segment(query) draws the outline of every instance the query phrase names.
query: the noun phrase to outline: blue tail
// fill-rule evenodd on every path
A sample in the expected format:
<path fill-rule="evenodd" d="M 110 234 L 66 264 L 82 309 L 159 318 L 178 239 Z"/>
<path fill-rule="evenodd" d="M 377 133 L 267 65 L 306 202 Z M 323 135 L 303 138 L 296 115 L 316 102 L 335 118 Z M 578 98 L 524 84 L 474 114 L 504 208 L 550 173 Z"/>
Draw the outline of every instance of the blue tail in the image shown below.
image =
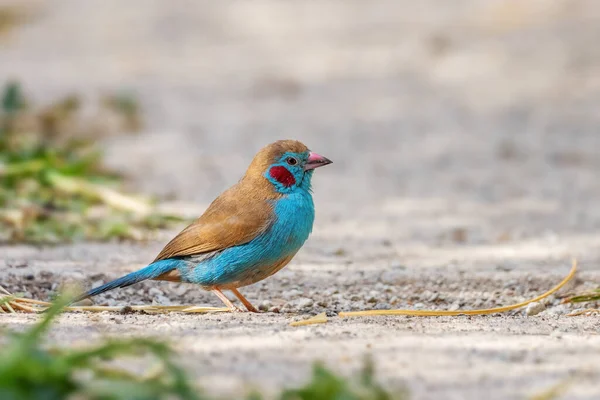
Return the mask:
<path fill-rule="evenodd" d="M 93 289 L 75 298 L 72 302 L 73 303 L 77 302 L 89 297 L 92 297 L 110 290 L 118 288 L 123 288 L 145 280 L 157 278 L 161 275 L 176 269 L 181 262 L 181 260 L 175 259 L 167 259 L 155 262 L 137 271 L 131 273 L 115 280 Z"/>

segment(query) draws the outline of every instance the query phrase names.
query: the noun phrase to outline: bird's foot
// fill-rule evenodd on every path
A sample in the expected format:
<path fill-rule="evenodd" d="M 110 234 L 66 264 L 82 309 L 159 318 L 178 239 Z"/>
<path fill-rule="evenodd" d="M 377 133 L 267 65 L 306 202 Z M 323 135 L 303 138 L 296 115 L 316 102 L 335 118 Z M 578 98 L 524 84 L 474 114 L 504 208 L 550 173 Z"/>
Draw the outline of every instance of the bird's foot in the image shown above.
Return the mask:
<path fill-rule="evenodd" d="M 249 303 L 246 305 L 245 305 L 247 309 L 248 312 L 259 313 L 260 311 L 254 307 L 254 306 Z"/>
<path fill-rule="evenodd" d="M 215 288 L 215 289 L 211 290 L 219 297 L 228 308 L 230 312 L 241 312 L 244 310 L 242 310 L 231 302 L 222 292 L 220 289 Z"/>
<path fill-rule="evenodd" d="M 260 313 L 236 288 L 231 288 L 232 293 L 242 302 L 249 312 Z"/>
<path fill-rule="evenodd" d="M 230 312 L 235 313 L 239 313 L 244 312 L 244 310 L 234 305 L 230 306 L 232 307 L 228 307 Z"/>

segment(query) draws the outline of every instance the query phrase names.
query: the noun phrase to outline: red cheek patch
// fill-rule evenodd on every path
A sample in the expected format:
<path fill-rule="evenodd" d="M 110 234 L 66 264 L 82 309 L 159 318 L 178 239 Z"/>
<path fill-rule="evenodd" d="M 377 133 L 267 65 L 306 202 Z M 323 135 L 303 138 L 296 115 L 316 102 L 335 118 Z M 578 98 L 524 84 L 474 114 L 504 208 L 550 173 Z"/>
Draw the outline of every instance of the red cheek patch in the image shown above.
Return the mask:
<path fill-rule="evenodd" d="M 281 166 L 273 166 L 269 171 L 270 177 L 274 179 L 281 184 L 286 187 L 290 187 L 296 183 L 296 181 L 294 177 L 285 167 Z"/>

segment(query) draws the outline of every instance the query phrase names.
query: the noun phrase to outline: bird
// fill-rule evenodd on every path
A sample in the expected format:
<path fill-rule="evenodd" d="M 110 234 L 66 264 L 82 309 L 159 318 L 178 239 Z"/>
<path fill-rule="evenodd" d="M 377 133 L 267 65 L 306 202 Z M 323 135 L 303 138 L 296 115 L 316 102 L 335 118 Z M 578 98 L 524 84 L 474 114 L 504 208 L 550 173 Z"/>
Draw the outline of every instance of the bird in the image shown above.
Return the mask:
<path fill-rule="evenodd" d="M 237 289 L 258 282 L 276 273 L 288 264 L 304 244 L 312 231 L 315 214 L 311 185 L 312 176 L 315 169 L 333 163 L 329 159 L 309 150 L 303 143 L 295 140 L 279 140 L 260 149 L 251 162 L 242 179 L 218 196 L 209 206 L 202 215 L 169 241 L 152 262 L 143 268 L 88 291 L 75 298 L 72 303 L 118 288 L 123 288 L 147 280 L 157 280 L 195 284 L 206 290 L 211 291 L 232 311 L 242 311 L 224 295 L 223 290 L 230 290 L 249 312 L 259 312 Z"/>

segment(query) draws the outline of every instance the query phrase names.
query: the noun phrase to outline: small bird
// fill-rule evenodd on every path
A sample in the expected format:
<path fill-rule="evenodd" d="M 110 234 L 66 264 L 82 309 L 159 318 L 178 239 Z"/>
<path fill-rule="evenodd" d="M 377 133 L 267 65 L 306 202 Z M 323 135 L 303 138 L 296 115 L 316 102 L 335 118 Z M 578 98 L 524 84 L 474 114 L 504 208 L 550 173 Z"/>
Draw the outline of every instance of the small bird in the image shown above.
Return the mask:
<path fill-rule="evenodd" d="M 333 163 L 329 159 L 310 151 L 303 143 L 293 140 L 280 140 L 261 149 L 255 156 L 242 179 L 215 199 L 201 217 L 184 229 L 167 244 L 150 265 L 94 289 L 78 297 L 75 302 L 113 289 L 126 287 L 148 279 L 199 284 L 204 289 L 214 292 L 231 311 L 241 311 L 223 294 L 222 290 L 230 290 L 250 312 L 259 312 L 237 289 L 253 284 L 274 274 L 287 265 L 303 245 L 312 230 L 315 212 L 311 191 L 311 180 L 314 169 Z"/>

